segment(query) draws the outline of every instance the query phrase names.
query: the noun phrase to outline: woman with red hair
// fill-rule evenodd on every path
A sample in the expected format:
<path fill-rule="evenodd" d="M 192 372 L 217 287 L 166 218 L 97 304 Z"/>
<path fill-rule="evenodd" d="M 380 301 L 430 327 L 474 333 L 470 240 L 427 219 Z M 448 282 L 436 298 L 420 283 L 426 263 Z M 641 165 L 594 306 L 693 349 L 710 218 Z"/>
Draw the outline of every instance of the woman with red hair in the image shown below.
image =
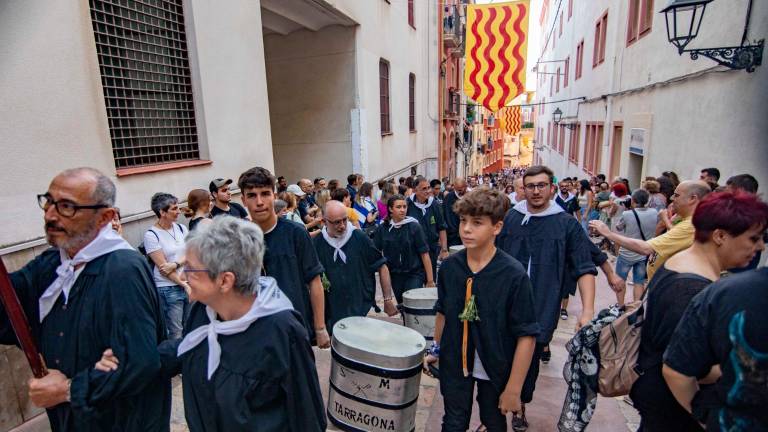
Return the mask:
<path fill-rule="evenodd" d="M 684 311 L 691 299 L 708 285 L 719 278 L 721 273 L 726 269 L 746 266 L 756 253 L 764 249 L 764 233 L 768 224 L 768 205 L 753 194 L 722 192 L 709 194 L 698 204 L 692 219 L 696 231 L 693 245 L 668 259 L 652 278 L 647 293 L 647 305 L 641 338 L 638 366 L 642 374 L 634 384 L 630 395 L 641 416 L 641 431 L 703 431 L 699 424 L 675 399 L 662 376 L 663 354 Z M 699 382 L 710 383 L 716 381 L 719 375 L 719 369 L 713 369 L 712 373 Z"/>

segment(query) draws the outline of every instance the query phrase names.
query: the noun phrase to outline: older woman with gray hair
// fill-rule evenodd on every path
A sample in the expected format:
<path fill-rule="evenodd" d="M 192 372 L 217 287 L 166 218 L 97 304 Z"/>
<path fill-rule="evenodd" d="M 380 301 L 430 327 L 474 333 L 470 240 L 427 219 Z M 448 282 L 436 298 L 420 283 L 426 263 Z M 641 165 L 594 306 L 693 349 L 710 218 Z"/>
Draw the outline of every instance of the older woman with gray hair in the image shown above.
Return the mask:
<path fill-rule="evenodd" d="M 222 431 L 325 431 L 326 423 L 313 352 L 300 316 L 272 277 L 260 277 L 265 247 L 263 233 L 257 224 L 231 217 L 220 217 L 190 233 L 187 239 L 185 272 L 190 288 L 190 299 L 196 302 L 191 308 L 183 340 L 165 341 L 159 348 L 164 371 L 171 375 L 182 374 L 186 421 L 191 431 L 217 430 Z M 109 372 L 119 368 L 118 360 L 108 349 L 95 368 Z"/>
<path fill-rule="evenodd" d="M 185 239 L 189 230 L 183 225 L 176 222 L 181 211 L 176 197 L 167 193 L 155 193 L 151 199 L 151 207 L 158 219 L 155 224 L 146 231 L 143 238 L 143 246 L 147 255 L 153 263 L 153 280 L 160 296 L 169 339 L 179 339 L 182 334 L 183 322 L 188 312 L 189 304 L 187 293 L 188 287 L 179 272 L 184 263 L 184 257 Z"/>

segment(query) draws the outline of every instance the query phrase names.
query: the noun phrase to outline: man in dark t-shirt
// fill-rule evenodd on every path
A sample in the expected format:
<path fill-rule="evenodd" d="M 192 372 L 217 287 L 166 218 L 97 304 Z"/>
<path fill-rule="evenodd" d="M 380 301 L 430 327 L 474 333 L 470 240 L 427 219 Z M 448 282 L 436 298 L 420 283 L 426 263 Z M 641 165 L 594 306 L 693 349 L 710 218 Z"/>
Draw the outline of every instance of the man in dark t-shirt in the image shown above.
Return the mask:
<path fill-rule="evenodd" d="M 231 201 L 231 194 L 229 186 L 234 180 L 231 179 L 216 178 L 210 182 L 209 189 L 214 199 L 214 205 L 211 211 L 211 217 L 215 217 L 223 214 L 227 214 L 242 219 L 247 219 L 248 214 L 244 207 Z"/>
<path fill-rule="evenodd" d="M 693 412 L 694 417 L 707 426 L 707 430 L 725 430 L 768 431 L 768 390 L 765 379 L 768 374 L 768 319 L 764 313 L 768 308 L 768 267 L 757 270 L 726 277 L 714 283 L 693 298 L 678 325 L 664 354 L 664 377 L 670 389 L 680 404 Z M 706 377 L 717 382 L 707 391 L 698 391 L 697 381 Z M 721 374 L 717 380 L 718 371 L 712 368 L 718 364 Z"/>

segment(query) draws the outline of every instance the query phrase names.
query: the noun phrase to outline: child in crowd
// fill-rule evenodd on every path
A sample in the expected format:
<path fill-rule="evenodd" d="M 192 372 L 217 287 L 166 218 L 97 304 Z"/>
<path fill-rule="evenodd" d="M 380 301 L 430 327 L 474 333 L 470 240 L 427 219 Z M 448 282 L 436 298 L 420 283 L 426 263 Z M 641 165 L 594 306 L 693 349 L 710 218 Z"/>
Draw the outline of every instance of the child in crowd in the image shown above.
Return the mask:
<path fill-rule="evenodd" d="M 507 431 L 505 414 L 521 412 L 521 391 L 532 357 L 539 328 L 535 315 L 531 283 L 522 264 L 495 246 L 495 238 L 500 232 L 510 202 L 498 191 L 481 187 L 468 193 L 453 206 L 460 217 L 459 235 L 466 249 L 453 255 L 443 262 L 439 271 L 434 342 L 425 361 L 426 366 L 440 359 L 440 384 L 445 406 L 442 431 L 465 431 L 469 428 L 475 383 L 478 388 L 478 400 L 481 421 L 488 431 Z"/>

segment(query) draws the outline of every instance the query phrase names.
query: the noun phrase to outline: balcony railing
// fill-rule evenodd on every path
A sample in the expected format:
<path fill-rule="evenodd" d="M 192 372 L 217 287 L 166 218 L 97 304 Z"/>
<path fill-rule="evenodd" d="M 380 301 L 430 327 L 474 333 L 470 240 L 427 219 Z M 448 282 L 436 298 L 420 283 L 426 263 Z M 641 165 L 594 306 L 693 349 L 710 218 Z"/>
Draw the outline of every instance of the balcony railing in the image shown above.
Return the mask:
<path fill-rule="evenodd" d="M 453 90 L 449 90 L 448 97 L 445 102 L 445 115 L 449 117 L 456 117 L 459 115 L 460 105 L 460 97 L 459 93 Z"/>
<path fill-rule="evenodd" d="M 443 40 L 445 45 L 449 48 L 455 48 L 460 46 L 463 38 L 463 25 L 461 21 L 461 17 L 459 12 L 459 8 L 455 5 L 449 5 L 444 7 L 443 24 Z"/>

